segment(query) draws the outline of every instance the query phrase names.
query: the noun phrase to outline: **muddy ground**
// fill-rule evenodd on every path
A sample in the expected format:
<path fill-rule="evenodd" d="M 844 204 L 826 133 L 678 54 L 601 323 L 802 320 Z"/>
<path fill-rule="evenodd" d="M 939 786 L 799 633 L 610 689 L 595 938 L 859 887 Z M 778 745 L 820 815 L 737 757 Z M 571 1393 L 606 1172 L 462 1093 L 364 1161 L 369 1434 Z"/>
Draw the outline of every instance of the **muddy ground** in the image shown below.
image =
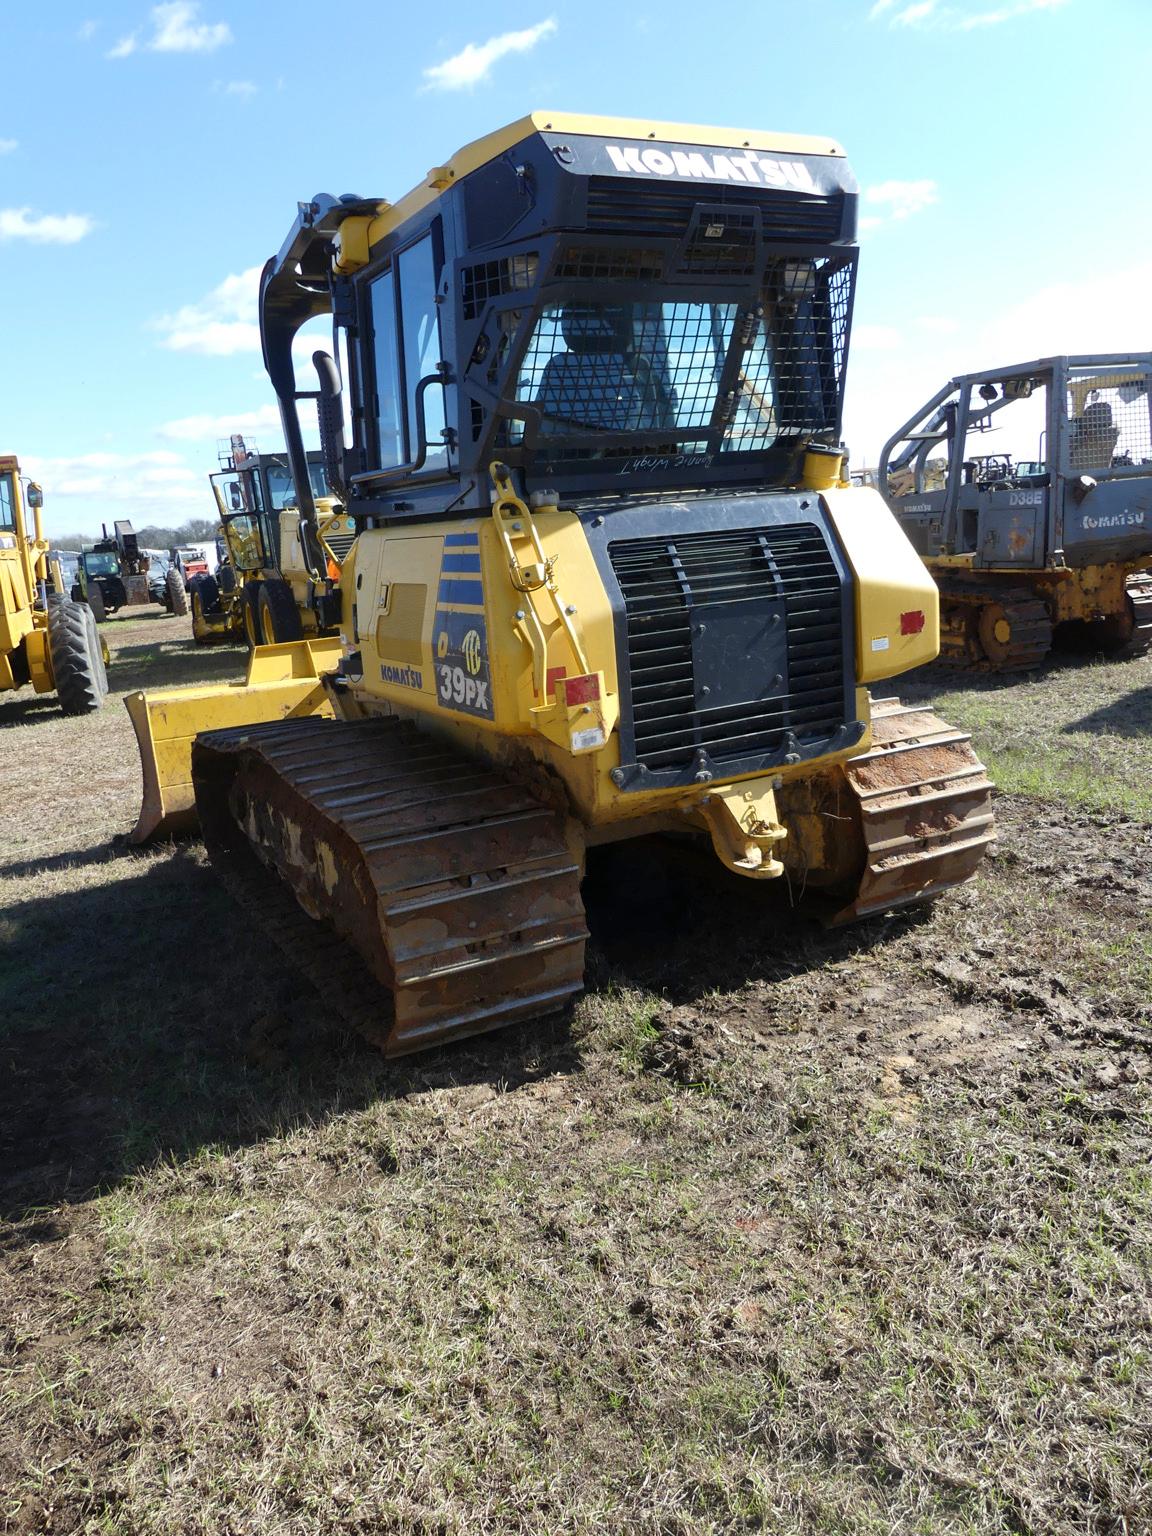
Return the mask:
<path fill-rule="evenodd" d="M 1001 782 L 999 847 L 977 882 L 934 907 L 829 934 L 793 914 L 783 892 L 729 882 L 653 842 L 599 852 L 588 870 L 589 992 L 566 1017 L 389 1065 L 347 1034 L 321 996 L 282 967 L 217 886 L 196 842 L 138 854 L 114 839 L 133 823 L 138 789 L 131 731 L 117 699 L 96 719 L 69 722 L 22 694 L 0 706 L 0 1528 L 17 1532 L 232 1533 L 890 1532 L 1145 1533 L 1152 1531 L 1152 1175 L 1151 1161 L 1152 661 L 1108 665 L 1063 662 L 1012 685 L 925 674 L 900 688 L 970 727 Z M 155 615 L 108 625 L 118 689 L 236 676 L 240 651 L 195 652 L 178 622 Z"/>

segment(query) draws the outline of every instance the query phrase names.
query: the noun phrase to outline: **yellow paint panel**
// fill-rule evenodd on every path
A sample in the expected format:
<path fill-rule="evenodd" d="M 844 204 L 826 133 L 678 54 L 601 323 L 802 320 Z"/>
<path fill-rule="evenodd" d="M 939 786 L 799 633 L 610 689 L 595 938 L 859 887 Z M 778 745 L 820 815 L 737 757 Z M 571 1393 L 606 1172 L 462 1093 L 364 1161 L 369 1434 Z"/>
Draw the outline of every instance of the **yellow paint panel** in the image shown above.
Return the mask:
<path fill-rule="evenodd" d="M 866 684 L 892 677 L 933 660 L 939 652 L 939 595 L 933 579 L 878 492 L 868 488 L 833 489 L 820 493 L 856 578 L 856 625 L 857 681 Z M 924 613 L 924 625 L 920 633 L 902 634 L 902 614 Z"/>

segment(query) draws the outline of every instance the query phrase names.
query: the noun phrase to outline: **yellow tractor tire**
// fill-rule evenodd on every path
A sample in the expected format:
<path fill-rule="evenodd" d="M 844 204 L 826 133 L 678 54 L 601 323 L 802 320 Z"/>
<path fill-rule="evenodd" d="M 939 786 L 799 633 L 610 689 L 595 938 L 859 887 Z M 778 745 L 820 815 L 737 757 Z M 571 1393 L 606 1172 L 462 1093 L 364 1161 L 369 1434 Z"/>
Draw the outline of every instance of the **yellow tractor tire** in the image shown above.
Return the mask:
<path fill-rule="evenodd" d="M 250 650 L 254 650 L 260 643 L 258 606 L 259 594 L 262 583 L 257 580 L 246 583 L 240 598 L 242 614 L 242 621 L 244 636 Z"/>
<path fill-rule="evenodd" d="M 244 593 L 244 625 L 246 638 L 250 647 L 290 643 L 303 640 L 303 626 L 300 614 L 290 585 L 281 579 L 271 578 L 247 584 Z"/>

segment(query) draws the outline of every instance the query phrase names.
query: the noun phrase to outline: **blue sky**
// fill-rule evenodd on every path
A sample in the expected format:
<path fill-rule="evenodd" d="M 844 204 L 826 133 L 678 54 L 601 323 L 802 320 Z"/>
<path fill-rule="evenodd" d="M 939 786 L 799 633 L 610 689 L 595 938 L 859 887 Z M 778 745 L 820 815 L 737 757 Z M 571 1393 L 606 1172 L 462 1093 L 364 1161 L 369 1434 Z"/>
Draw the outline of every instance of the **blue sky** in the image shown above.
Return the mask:
<path fill-rule="evenodd" d="M 856 463 L 873 462 L 883 438 L 952 373 L 1055 351 L 1152 348 L 1152 210 L 1148 194 L 1147 80 L 1152 76 L 1152 4 L 1144 0 L 733 0 L 723 7 L 595 1 L 422 7 L 346 0 L 337 8 L 300 0 L 58 4 L 5 8 L 5 88 L 0 100 L 0 275 L 7 360 L 0 406 L 0 452 L 15 452 L 43 481 L 51 533 L 90 532 L 116 515 L 144 524 L 207 514 L 217 438 L 238 426 L 267 448 L 280 443 L 256 340 L 253 273 L 280 244 L 299 201 L 321 190 L 396 198 L 463 144 L 535 107 L 829 134 L 844 142 L 864 192 L 863 250 L 845 430 Z"/>

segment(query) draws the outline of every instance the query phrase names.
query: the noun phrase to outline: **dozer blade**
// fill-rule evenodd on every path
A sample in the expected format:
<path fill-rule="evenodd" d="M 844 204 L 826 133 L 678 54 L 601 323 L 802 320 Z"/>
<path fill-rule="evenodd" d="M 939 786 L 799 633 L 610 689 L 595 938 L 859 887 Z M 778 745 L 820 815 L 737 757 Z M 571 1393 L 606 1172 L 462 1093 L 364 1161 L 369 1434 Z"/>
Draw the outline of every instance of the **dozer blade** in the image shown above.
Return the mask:
<path fill-rule="evenodd" d="M 250 654 L 245 681 L 218 687 L 198 686 L 126 695 L 125 704 L 135 731 L 141 762 L 143 794 L 140 813 L 129 840 L 139 845 L 155 837 L 192 832 L 198 826 L 191 766 L 192 743 L 198 732 L 297 717 L 333 714 L 319 677 L 335 668 L 342 654 L 339 638 L 330 637 L 259 647 Z"/>
<path fill-rule="evenodd" d="M 392 1056 L 557 1011 L 582 987 L 587 932 L 580 892 L 583 848 L 582 828 L 495 767 L 481 764 L 409 723 L 393 718 L 359 721 L 299 720 L 201 735 L 192 751 L 196 796 L 207 849 L 225 884 L 346 1019 Z"/>

